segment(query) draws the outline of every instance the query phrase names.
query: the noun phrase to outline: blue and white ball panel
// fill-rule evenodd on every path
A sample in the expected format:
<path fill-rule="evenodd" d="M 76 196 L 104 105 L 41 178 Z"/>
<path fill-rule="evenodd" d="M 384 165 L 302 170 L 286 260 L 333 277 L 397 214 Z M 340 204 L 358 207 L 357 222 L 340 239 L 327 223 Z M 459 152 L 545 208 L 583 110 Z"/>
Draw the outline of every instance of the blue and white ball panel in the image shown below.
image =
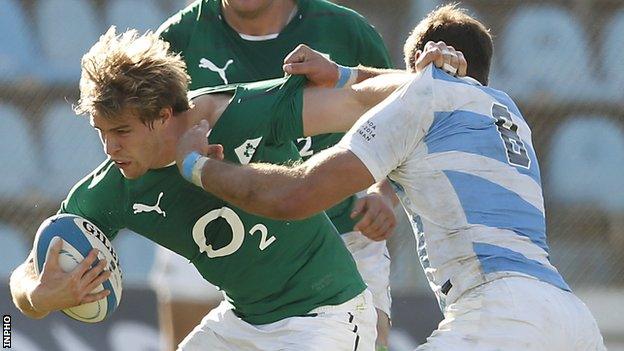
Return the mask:
<path fill-rule="evenodd" d="M 61 311 L 75 320 L 91 323 L 102 321 L 115 310 L 119 303 L 122 292 L 122 275 L 117 256 L 109 240 L 96 226 L 81 217 L 69 214 L 60 214 L 45 220 L 40 227 L 35 238 L 35 266 L 38 275 L 42 270 L 54 237 L 59 237 L 63 242 L 59 258 L 59 266 L 66 272 L 73 270 L 89 253 L 94 248 L 99 249 L 98 258 L 92 266 L 96 266 L 100 259 L 106 259 L 108 263 L 106 270 L 113 272 L 109 279 L 91 292 L 96 293 L 106 289 L 112 291 L 107 297 L 97 301 L 66 309 Z"/>

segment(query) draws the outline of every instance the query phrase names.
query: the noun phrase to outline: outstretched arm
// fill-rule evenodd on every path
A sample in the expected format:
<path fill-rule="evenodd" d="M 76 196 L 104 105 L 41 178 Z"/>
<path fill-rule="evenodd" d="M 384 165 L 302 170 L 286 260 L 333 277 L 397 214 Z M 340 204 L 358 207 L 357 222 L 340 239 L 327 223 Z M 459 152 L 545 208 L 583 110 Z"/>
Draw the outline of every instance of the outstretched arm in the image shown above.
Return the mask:
<path fill-rule="evenodd" d="M 321 134 L 346 132 L 364 113 L 382 101 L 396 90 L 415 76 L 404 72 L 385 74 L 368 79 L 361 83 L 340 89 L 333 89 L 314 87 L 305 87 L 303 98 L 303 132 L 305 136 L 313 136 Z"/>
<path fill-rule="evenodd" d="M 290 53 L 284 59 L 283 69 L 286 74 L 299 75 L 304 75 L 313 86 L 332 88 L 351 84 L 339 84 L 341 73 L 347 73 L 339 69 L 339 65 L 332 61 L 325 55 L 311 48 L 304 44 L 300 44 Z M 431 63 L 450 74 L 460 77 L 465 76 L 467 72 L 467 62 L 461 51 L 457 51 L 451 46 L 447 46 L 443 41 L 435 42 L 430 41 L 425 44 L 423 51 L 418 50 L 415 54 L 415 70 L 410 69 L 408 73 L 416 73 L 422 71 Z M 361 65 L 351 68 L 350 77 L 341 82 L 359 83 L 367 79 L 384 74 L 405 72 L 404 70 L 367 67 Z"/>
<path fill-rule="evenodd" d="M 334 205 L 353 193 L 360 191 L 375 183 L 374 178 L 360 160 L 351 151 L 335 148 L 330 148 L 314 156 L 303 164 L 293 168 L 268 164 L 252 164 L 241 166 L 213 159 L 203 158 L 201 164 L 196 164 L 200 176 L 192 177 L 193 167 L 188 165 L 188 155 L 194 151 L 204 149 L 206 142 L 206 135 L 211 127 L 204 121 L 186 133 L 178 143 L 177 156 L 177 163 L 183 175 L 189 179 L 193 178 L 196 185 L 201 185 L 205 190 L 230 203 L 252 213 L 275 219 L 304 219 Z"/>
<path fill-rule="evenodd" d="M 339 66 L 324 55 L 304 45 L 300 45 L 285 58 L 284 70 L 288 73 L 305 75 L 312 84 L 304 90 L 303 115 L 303 131 L 305 136 L 312 136 L 322 134 L 344 132 L 348 130 L 362 114 L 382 101 L 392 93 L 411 79 L 413 75 L 405 71 L 370 68 L 360 66 L 356 68 L 347 68 Z M 423 52 L 417 51 L 416 64 L 417 73 L 424 70 L 429 64 L 433 64 L 448 71 L 452 74 L 465 75 L 467 65 L 462 53 L 453 49 L 442 42 L 428 42 Z"/>

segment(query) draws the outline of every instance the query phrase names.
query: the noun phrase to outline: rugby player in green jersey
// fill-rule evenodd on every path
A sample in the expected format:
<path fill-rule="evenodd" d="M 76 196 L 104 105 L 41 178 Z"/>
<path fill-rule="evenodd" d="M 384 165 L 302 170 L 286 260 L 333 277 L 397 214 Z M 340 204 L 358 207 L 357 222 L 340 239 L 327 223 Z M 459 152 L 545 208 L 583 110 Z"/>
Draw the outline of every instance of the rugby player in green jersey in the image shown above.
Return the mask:
<path fill-rule="evenodd" d="M 282 61 L 300 42 L 329 55 L 333 61 L 346 66 L 361 65 L 388 69 L 391 64 L 388 53 L 380 35 L 363 17 L 351 10 L 324 0 L 196 0 L 186 8 L 174 15 L 161 26 L 157 33 L 171 44 L 170 50 L 182 55 L 191 79 L 191 89 L 235 83 L 255 81 L 283 77 Z M 197 274 L 186 260 L 163 248 L 159 248 L 152 276 L 158 293 L 161 329 L 169 339 L 180 341 L 202 317 L 202 313 L 218 304 L 211 289 Z M 353 195 L 326 212 L 355 259 L 359 271 L 373 296 L 373 301 L 378 313 L 378 344 L 387 346 L 391 300 L 389 290 L 390 261 L 385 241 L 372 241 L 354 230 L 356 223 L 351 214 L 357 198 Z M 296 139 L 300 154 L 305 159 L 317 152 L 335 144 L 343 136 L 342 132 Z M 358 209 L 365 203 L 386 212 L 379 215 L 392 216 L 394 195 L 391 189 L 375 186 L 358 202 Z M 392 196 L 388 200 L 378 193 L 378 188 Z"/>
<path fill-rule="evenodd" d="M 305 80 L 300 76 L 194 93 L 196 106 L 191 108 L 187 98 L 188 77 L 180 57 L 169 53 L 167 44 L 151 33 L 141 36 L 132 30 L 118 36 L 111 28 L 83 58 L 78 112 L 90 114 L 92 125 L 97 129 L 109 159 L 72 188 L 59 211 L 80 215 L 92 221 L 112 240 L 121 228 L 128 228 L 187 258 L 205 278 L 221 288 L 227 296 L 226 301 L 208 315 L 179 347 L 184 350 L 321 350 L 375 350 L 376 316 L 371 297 L 358 273 L 354 261 L 324 212 L 299 221 L 275 221 L 251 215 L 218 199 L 183 179 L 174 164 L 177 140 L 184 132 L 200 121 L 207 120 L 214 126 L 210 141 L 224 145 L 211 151 L 235 163 L 291 161 L 298 153 L 292 141 L 296 136 L 317 134 L 344 128 L 345 119 L 327 119 L 323 104 L 309 104 L 325 98 L 323 89 L 302 89 Z M 66 273 L 52 264 L 46 265 L 39 277 L 34 272 L 32 253 L 11 275 L 10 286 L 14 303 L 27 316 L 41 318 L 54 311 L 100 299 L 110 292 L 91 293 L 92 287 L 108 277 L 104 263 L 89 269 L 96 257 L 94 250 L 74 271 Z M 372 84 L 360 90 L 342 88 L 345 117 L 354 118 L 389 94 L 393 89 L 378 89 Z M 58 255 L 61 246 L 55 244 L 48 255 Z"/>

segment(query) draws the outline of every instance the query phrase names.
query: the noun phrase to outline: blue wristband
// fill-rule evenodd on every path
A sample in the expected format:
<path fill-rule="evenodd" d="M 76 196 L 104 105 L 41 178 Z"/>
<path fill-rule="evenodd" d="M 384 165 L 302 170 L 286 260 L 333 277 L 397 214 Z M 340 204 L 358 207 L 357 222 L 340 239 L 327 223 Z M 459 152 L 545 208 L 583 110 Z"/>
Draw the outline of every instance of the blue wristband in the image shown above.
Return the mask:
<path fill-rule="evenodd" d="M 192 171 L 193 173 L 193 167 L 198 160 L 203 156 L 198 153 L 198 152 L 193 151 L 186 156 L 183 161 L 182 170 L 182 175 L 187 181 L 192 182 L 193 182 Z"/>
<path fill-rule="evenodd" d="M 341 88 L 345 86 L 345 85 L 349 80 L 352 73 L 352 71 L 350 68 L 340 65 L 338 65 L 339 74 L 339 78 L 338 81 L 335 86 L 337 88 Z"/>

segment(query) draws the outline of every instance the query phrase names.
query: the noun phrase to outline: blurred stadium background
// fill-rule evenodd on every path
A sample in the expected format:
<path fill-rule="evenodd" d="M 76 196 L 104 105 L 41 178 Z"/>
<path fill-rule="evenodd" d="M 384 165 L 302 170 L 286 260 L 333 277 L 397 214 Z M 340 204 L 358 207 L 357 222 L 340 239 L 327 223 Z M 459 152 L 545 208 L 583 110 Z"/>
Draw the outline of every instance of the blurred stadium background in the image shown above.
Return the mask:
<path fill-rule="evenodd" d="M 595 315 L 610 350 L 624 350 L 624 229 L 624 18 L 624 0 L 468 0 L 460 3 L 491 27 L 495 40 L 495 59 L 490 86 L 506 91 L 515 99 L 533 130 L 534 143 L 540 160 L 546 202 L 548 231 L 552 261 Z M 163 20 L 185 5 L 185 0 L 0 0 L 0 163 L 4 165 L 0 185 L 0 279 L 6 288 L 0 289 L 0 312 L 13 316 L 13 348 L 17 350 L 157 350 L 159 346 L 155 299 L 147 280 L 153 257 L 153 244 L 133 233 L 122 233 L 114 243 L 120 255 L 125 277 L 123 302 L 111 320 L 97 326 L 84 325 L 57 314 L 40 321 L 26 320 L 11 304 L 8 289 L 8 275 L 25 257 L 40 221 L 54 213 L 71 186 L 104 158 L 97 136 L 84 118 L 75 118 L 70 105 L 78 99 L 79 58 L 112 23 L 121 28 L 156 29 Z M 429 334 L 441 317 L 415 257 L 413 237 L 396 234 L 389 243 L 393 261 L 392 278 L 394 309 L 393 351 L 411 350 Z M 442 2 L 431 0 L 347 0 L 338 2 L 355 9 L 368 18 L 382 34 L 392 54 L 396 67 L 403 67 L 402 44 L 411 28 L 422 16 Z"/>

